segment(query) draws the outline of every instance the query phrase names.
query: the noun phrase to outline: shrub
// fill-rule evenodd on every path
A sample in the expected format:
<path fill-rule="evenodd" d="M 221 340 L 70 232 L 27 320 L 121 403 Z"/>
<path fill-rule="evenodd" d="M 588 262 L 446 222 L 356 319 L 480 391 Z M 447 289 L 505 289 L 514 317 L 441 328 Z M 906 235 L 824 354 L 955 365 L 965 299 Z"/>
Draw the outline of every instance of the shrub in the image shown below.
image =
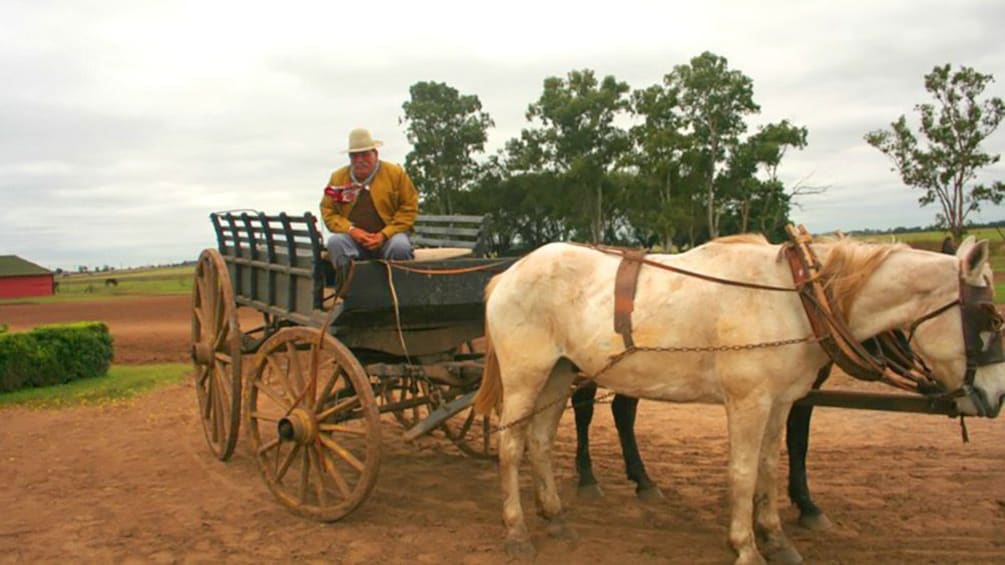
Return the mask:
<path fill-rule="evenodd" d="M 82 378 L 104 375 L 111 363 L 113 348 L 112 339 L 105 324 L 100 322 L 79 322 L 77 323 L 41 326 L 29 332 L 8 333 L 0 335 L 0 392 L 10 391 L 26 386 L 44 386 L 63 383 Z"/>

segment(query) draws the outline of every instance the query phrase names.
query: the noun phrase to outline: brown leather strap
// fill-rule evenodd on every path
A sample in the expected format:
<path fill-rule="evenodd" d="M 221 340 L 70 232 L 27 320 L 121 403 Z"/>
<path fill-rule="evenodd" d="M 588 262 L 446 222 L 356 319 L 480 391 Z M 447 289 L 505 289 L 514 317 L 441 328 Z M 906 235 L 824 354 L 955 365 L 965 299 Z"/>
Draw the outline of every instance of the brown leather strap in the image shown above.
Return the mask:
<path fill-rule="evenodd" d="M 810 246 L 811 237 L 802 225 L 797 229 L 789 225 L 787 229 L 793 241 L 784 248 L 793 276 L 794 281 L 815 336 L 829 357 L 850 376 L 863 380 L 872 381 L 878 380 L 899 388 L 917 392 L 934 384 L 927 368 L 919 361 L 913 361 L 907 353 L 898 349 L 896 355 L 899 359 L 892 363 L 881 351 L 874 355 L 867 350 L 853 336 L 829 293 L 818 280 L 820 265 Z M 897 340 L 891 335 L 885 339 L 886 348 L 894 348 Z"/>
<path fill-rule="evenodd" d="M 639 262 L 653 267 L 719 284 L 770 291 L 795 292 L 795 288 L 768 285 L 724 279 L 692 271 L 640 257 Z M 595 244 L 589 244 L 574 242 L 565 242 L 566 244 L 589 248 L 598 251 L 609 254 L 623 256 L 632 250 L 625 248 Z"/>
<path fill-rule="evenodd" d="M 634 346 L 632 335 L 632 313 L 634 309 L 634 302 L 637 285 L 638 277 L 642 264 L 642 259 L 645 255 L 645 250 L 625 250 L 618 268 L 615 281 L 614 308 L 614 330 L 621 335 L 626 349 Z"/>

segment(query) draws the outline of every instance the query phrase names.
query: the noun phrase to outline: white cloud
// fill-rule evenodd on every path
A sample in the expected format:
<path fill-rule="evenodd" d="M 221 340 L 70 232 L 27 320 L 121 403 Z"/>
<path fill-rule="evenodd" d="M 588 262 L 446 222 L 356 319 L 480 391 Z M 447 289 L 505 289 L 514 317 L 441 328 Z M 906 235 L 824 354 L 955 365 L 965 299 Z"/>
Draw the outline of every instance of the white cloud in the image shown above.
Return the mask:
<path fill-rule="evenodd" d="M 321 2 L 130 2 L 115 0 L 9 1 L 0 5 L 0 71 L 6 80 L 0 95 L 0 252 L 19 254 L 47 266 L 128 265 L 195 259 L 200 248 L 215 245 L 207 216 L 213 210 L 250 207 L 272 211 L 314 211 L 330 169 L 342 164 L 346 132 L 363 124 L 386 142 L 382 156 L 400 163 L 410 149 L 398 121 L 410 85 L 421 80 L 444 81 L 465 93 L 477 94 L 497 124 L 488 141 L 491 152 L 519 133 L 527 106 L 540 95 L 543 78 L 582 68 L 613 75 L 638 89 L 660 81 L 664 73 L 706 50 L 729 58 L 730 66 L 751 76 L 762 112 L 756 123 L 787 119 L 809 129 L 809 148 L 788 154 L 781 170 L 783 180 L 831 187 L 824 194 L 803 198 L 793 216 L 814 231 L 928 224 L 937 210 L 917 207 L 917 193 L 902 186 L 884 156 L 864 143 L 862 134 L 885 125 L 927 98 L 921 77 L 937 64 L 969 65 L 1005 81 L 1005 53 L 997 36 L 1005 20 L 1005 6 L 997 2 L 758 2 L 720 1 L 687 4 L 636 0 L 566 4 L 517 0 L 473 6 L 470 2 L 383 2 L 370 4 Z M 984 147 L 991 152 L 1005 151 L 1005 133 L 999 132 Z M 1001 207 L 983 210 L 982 220 L 1002 219 Z M 994 179 L 1004 177 L 1001 164 L 988 172 Z M 1002 96 L 1000 82 L 990 92 Z"/>

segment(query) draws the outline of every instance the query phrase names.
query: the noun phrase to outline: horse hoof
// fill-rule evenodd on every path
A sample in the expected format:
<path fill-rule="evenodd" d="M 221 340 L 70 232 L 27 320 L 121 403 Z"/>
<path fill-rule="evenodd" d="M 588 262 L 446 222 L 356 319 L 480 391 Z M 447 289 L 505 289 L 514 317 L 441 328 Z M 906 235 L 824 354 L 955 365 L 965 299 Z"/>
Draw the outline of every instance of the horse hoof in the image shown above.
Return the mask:
<path fill-rule="evenodd" d="M 768 555 L 768 562 L 773 563 L 779 563 L 787 565 L 794 565 L 803 563 L 803 559 L 799 552 L 790 546 L 774 551 Z"/>
<path fill-rule="evenodd" d="M 809 515 L 801 514 L 798 520 L 798 524 L 802 527 L 812 531 L 825 531 L 831 529 L 833 526 L 833 522 L 823 513 Z"/>
<path fill-rule="evenodd" d="M 655 485 L 644 489 L 637 489 L 636 493 L 639 500 L 645 503 L 657 503 L 665 501 L 665 497 L 661 490 L 656 486 Z"/>
<path fill-rule="evenodd" d="M 766 563 L 762 556 L 755 550 L 741 552 L 734 562 L 734 565 L 765 565 Z"/>
<path fill-rule="evenodd" d="M 604 493 L 598 483 L 594 483 L 589 485 L 582 485 L 577 488 L 577 497 L 585 499 L 598 499 L 604 497 Z"/>
<path fill-rule="evenodd" d="M 532 543 L 528 540 L 507 540 L 504 545 L 508 558 L 524 562 L 529 562 L 533 561 L 536 555 L 536 550 Z"/>
<path fill-rule="evenodd" d="M 567 541 L 574 545 L 578 541 L 579 537 L 576 531 L 572 528 L 563 520 L 549 522 L 547 526 L 547 532 L 550 537 Z"/>

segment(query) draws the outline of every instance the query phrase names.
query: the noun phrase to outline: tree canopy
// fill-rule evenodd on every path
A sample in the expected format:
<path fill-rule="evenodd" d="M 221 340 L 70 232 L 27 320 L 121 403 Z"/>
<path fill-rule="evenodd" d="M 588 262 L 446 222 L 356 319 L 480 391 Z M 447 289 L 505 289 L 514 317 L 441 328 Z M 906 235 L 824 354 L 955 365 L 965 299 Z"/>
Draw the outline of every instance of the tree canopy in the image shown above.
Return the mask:
<path fill-rule="evenodd" d="M 497 254 L 520 252 L 551 241 L 571 239 L 626 245 L 689 247 L 719 235 L 754 229 L 776 236 L 783 233 L 794 189 L 783 184 L 777 172 L 788 149 L 806 147 L 807 130 L 784 120 L 755 128 L 748 121 L 761 110 L 753 99 L 753 81 L 716 54 L 705 52 L 666 74 L 660 83 L 636 91 L 613 76 L 598 77 L 592 69 L 580 69 L 544 79 L 540 96 L 526 108 L 527 126 L 496 154 L 475 162 L 473 155 L 482 151 L 492 122 L 475 95 L 463 95 L 444 83 L 420 82 L 411 87 L 403 118 L 413 150 L 405 161 L 424 198 L 423 208 L 434 213 L 478 213 L 491 215 L 491 246 Z"/>
<path fill-rule="evenodd" d="M 978 170 L 1000 161 L 1000 155 L 984 153 L 980 144 L 996 130 L 1005 115 L 1005 107 L 999 97 L 979 99 L 994 77 L 964 66 L 954 72 L 948 64 L 935 68 L 925 76 L 925 87 L 934 99 L 934 103 L 917 104 L 914 109 L 920 114 L 920 127 L 916 132 L 910 128 L 904 114 L 890 124 L 890 129 L 874 130 L 865 135 L 865 140 L 890 158 L 905 184 L 922 191 L 919 201 L 922 207 L 938 201 L 941 211 L 937 217 L 938 222 L 950 231 L 958 242 L 961 238 L 968 214 L 979 210 L 982 202 L 1000 203 L 1005 195 L 1005 184 L 997 180 L 988 184 L 976 182 Z"/>
<path fill-rule="evenodd" d="M 422 194 L 424 209 L 444 214 L 456 213 L 456 193 L 465 189 L 477 176 L 478 166 L 471 154 L 482 152 L 487 138 L 487 129 L 495 124 L 484 110 L 477 95 L 462 95 L 455 89 L 443 83 L 431 82 L 418 82 L 410 87 L 410 99 L 403 104 L 404 116 L 401 121 L 405 124 L 407 137 L 413 148 L 406 158 L 405 165 Z"/>

